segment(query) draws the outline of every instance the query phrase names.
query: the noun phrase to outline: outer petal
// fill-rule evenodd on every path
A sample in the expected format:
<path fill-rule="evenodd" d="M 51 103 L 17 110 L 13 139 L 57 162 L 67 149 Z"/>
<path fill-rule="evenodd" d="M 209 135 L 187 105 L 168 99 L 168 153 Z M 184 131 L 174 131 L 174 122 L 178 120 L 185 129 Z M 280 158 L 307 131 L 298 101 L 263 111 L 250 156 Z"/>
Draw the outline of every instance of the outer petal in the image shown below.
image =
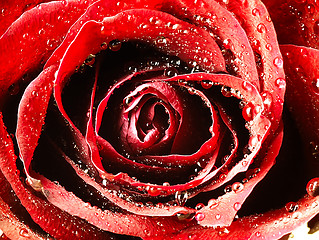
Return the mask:
<path fill-rule="evenodd" d="M 41 4 L 34 8 L 26 12 L 13 23 L 10 27 L 0 38 L 0 103 L 2 103 L 4 95 L 9 93 L 8 89 L 12 84 L 19 85 L 21 82 L 17 82 L 23 75 L 32 72 L 37 72 L 53 51 L 61 42 L 72 24 L 85 10 L 87 6 L 91 1 L 80 2 L 80 1 L 73 0 L 71 1 L 57 1 Z"/>
<path fill-rule="evenodd" d="M 307 195 L 299 201 L 295 203 L 297 207 L 298 211 L 290 211 L 285 207 L 262 214 L 254 215 L 235 220 L 229 227 L 205 228 L 198 226 L 186 229 L 175 234 L 167 236 L 167 239 L 190 239 L 197 240 L 202 239 L 213 240 L 250 239 L 256 240 L 261 239 L 277 239 L 290 232 L 305 222 L 309 221 L 319 210 L 319 195 L 314 197 Z M 268 150 L 267 158 L 273 159 L 276 155 L 275 151 L 279 151 L 282 134 L 280 134 L 274 138 Z M 269 168 L 271 164 L 266 162 L 264 167 Z M 146 238 L 147 239 L 161 239 L 156 237 Z M 217 208 L 221 206 L 215 205 L 215 204 L 211 206 Z"/>
<path fill-rule="evenodd" d="M 47 2 L 51 0 L 13 0 L 11 1 L 5 1 L 1 2 L 1 7 L 0 5 L 1 10 L 0 21 L 0 36 L 5 32 L 12 22 L 13 22 L 24 12 L 38 4 L 42 2 Z"/>
<path fill-rule="evenodd" d="M 279 0 L 281 1 L 274 0 L 263 0 L 269 11 L 273 22 L 275 26 L 278 37 L 279 43 L 284 44 L 295 44 L 297 45 L 311 47 L 319 49 L 319 6 L 317 0 L 288 1 L 283 0 Z"/>
<path fill-rule="evenodd" d="M 286 101 L 297 123 L 301 135 L 303 139 L 304 147 L 306 150 L 306 157 L 309 171 L 309 176 L 318 178 L 319 174 L 318 152 L 319 154 L 319 106 L 319 50 L 291 45 L 282 45 L 281 49 L 283 53 L 285 65 L 285 69 L 287 74 L 287 96 Z"/>
<path fill-rule="evenodd" d="M 282 57 L 279 48 L 274 27 L 269 17 L 267 10 L 260 0 L 242 1 L 236 0 L 234 1 L 226 1 L 225 7 L 234 13 L 243 26 L 250 41 L 256 56 L 257 65 L 259 65 L 260 77 L 261 91 L 270 97 L 268 98 L 271 102 L 265 112 L 265 114 L 270 113 L 269 117 L 273 120 L 272 130 L 275 130 L 279 124 L 283 107 L 283 103 L 285 90 L 285 84 Z M 225 1 L 217 1 L 222 4 Z"/>
<path fill-rule="evenodd" d="M 12 188 L 21 202 L 32 218 L 42 229 L 51 235 L 56 238 L 63 239 L 77 238 L 77 237 L 81 236 L 85 238 L 91 238 L 93 233 L 95 239 L 108 239 L 109 235 L 88 224 L 84 221 L 73 216 L 67 214 L 36 195 L 28 189 L 25 186 L 21 181 L 16 166 L 16 157 L 14 154 L 13 143 L 5 128 L 1 114 L 0 127 L 0 140 L 2 144 L 0 148 L 0 168 L 8 182 L 10 183 Z M 51 218 L 53 216 L 59 216 L 59 220 Z"/>

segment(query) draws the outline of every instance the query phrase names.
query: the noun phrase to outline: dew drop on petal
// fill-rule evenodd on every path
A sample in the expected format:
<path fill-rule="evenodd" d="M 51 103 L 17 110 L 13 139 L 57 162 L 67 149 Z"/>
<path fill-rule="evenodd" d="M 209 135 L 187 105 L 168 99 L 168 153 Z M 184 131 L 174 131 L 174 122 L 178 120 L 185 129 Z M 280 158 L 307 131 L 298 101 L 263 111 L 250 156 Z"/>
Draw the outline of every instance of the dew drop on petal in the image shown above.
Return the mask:
<path fill-rule="evenodd" d="M 230 39 L 226 39 L 223 41 L 223 45 L 225 49 L 230 49 L 231 45 L 230 44 L 231 40 Z"/>
<path fill-rule="evenodd" d="M 229 235 L 229 230 L 225 227 L 220 227 L 222 228 L 218 228 L 218 235 L 221 237 L 225 237 L 228 233 Z"/>
<path fill-rule="evenodd" d="M 205 205 L 202 203 L 198 203 L 195 207 L 196 210 L 198 210 L 202 209 Z"/>
<path fill-rule="evenodd" d="M 261 23 L 257 25 L 257 31 L 261 33 L 265 33 L 267 30 L 266 26 L 262 23 Z"/>
<path fill-rule="evenodd" d="M 272 95 L 268 92 L 263 92 L 261 96 L 262 96 L 263 104 L 264 102 L 265 107 L 269 109 L 272 103 Z"/>
<path fill-rule="evenodd" d="M 204 220 L 205 216 L 205 214 L 200 212 L 199 212 L 195 214 L 195 218 L 197 221 L 201 221 Z"/>
<path fill-rule="evenodd" d="M 30 235 L 27 229 L 23 228 L 22 228 L 19 233 L 20 236 L 25 237 L 26 237 L 26 238 L 30 236 Z"/>
<path fill-rule="evenodd" d="M 241 203 L 237 202 L 234 204 L 234 208 L 237 212 L 241 207 Z"/>
<path fill-rule="evenodd" d="M 248 104 L 243 108 L 242 112 L 243 118 L 247 121 L 251 121 L 253 118 L 253 111 L 252 107 Z"/>
<path fill-rule="evenodd" d="M 283 67 L 283 59 L 280 57 L 276 57 L 273 62 L 276 67 L 281 68 Z"/>
<path fill-rule="evenodd" d="M 224 192 L 227 193 L 232 191 L 232 187 L 233 186 L 229 185 L 224 188 Z"/>
<path fill-rule="evenodd" d="M 312 179 L 308 182 L 307 187 L 306 189 L 308 194 L 313 197 L 319 196 L 319 178 L 314 178 Z"/>
<path fill-rule="evenodd" d="M 256 8 L 255 7 L 252 11 L 252 14 L 255 16 L 260 16 L 260 11 Z"/>
<path fill-rule="evenodd" d="M 177 191 L 175 194 L 175 199 L 178 204 L 178 205 L 183 206 L 186 202 L 188 199 L 188 192 L 186 191 Z"/>
<path fill-rule="evenodd" d="M 211 199 L 208 201 L 208 205 L 210 209 L 216 208 L 219 204 L 217 200 L 215 199 Z"/>
<path fill-rule="evenodd" d="M 244 90 L 251 91 L 252 89 L 251 83 L 250 85 L 247 81 L 243 81 L 242 83 L 242 87 Z"/>
<path fill-rule="evenodd" d="M 204 89 L 208 89 L 212 87 L 213 84 L 212 81 L 207 80 L 203 80 L 202 82 L 201 80 L 201 85 Z"/>
<path fill-rule="evenodd" d="M 271 51 L 272 49 L 272 45 L 268 43 L 269 44 L 265 44 L 267 45 L 265 46 L 267 50 Z"/>
<path fill-rule="evenodd" d="M 146 189 L 149 195 L 152 196 L 156 196 L 160 195 L 161 192 L 158 188 L 154 187 L 150 187 Z"/>
<path fill-rule="evenodd" d="M 221 92 L 224 97 L 231 97 L 232 96 L 231 92 L 228 88 L 223 86 L 221 89 Z"/>
<path fill-rule="evenodd" d="M 232 184 L 232 190 L 237 193 L 237 192 L 241 192 L 244 188 L 244 185 L 243 184 L 239 182 L 236 182 Z"/>
<path fill-rule="evenodd" d="M 285 209 L 289 212 L 294 212 L 298 210 L 299 206 L 299 205 L 294 202 L 289 202 L 285 205 Z"/>
<path fill-rule="evenodd" d="M 312 83 L 312 88 L 314 92 L 314 93 L 319 94 L 319 78 L 317 78 L 313 80 Z"/>
<path fill-rule="evenodd" d="M 315 35 L 317 35 L 318 37 L 319 33 L 319 20 L 317 20 L 314 24 L 313 28 Z"/>
<path fill-rule="evenodd" d="M 169 77 L 173 77 L 178 75 L 178 71 L 174 68 L 169 68 L 171 69 L 165 69 L 164 74 L 165 76 Z"/>
<path fill-rule="evenodd" d="M 102 50 L 106 50 L 108 48 L 108 44 L 105 42 L 103 42 L 100 47 L 101 47 Z"/>
<path fill-rule="evenodd" d="M 275 81 L 275 85 L 279 88 L 284 88 L 286 86 L 285 79 L 281 78 L 277 78 Z"/>
<path fill-rule="evenodd" d="M 114 40 L 110 42 L 109 45 L 109 49 L 112 51 L 119 51 L 121 48 L 122 43 L 118 40 Z"/>

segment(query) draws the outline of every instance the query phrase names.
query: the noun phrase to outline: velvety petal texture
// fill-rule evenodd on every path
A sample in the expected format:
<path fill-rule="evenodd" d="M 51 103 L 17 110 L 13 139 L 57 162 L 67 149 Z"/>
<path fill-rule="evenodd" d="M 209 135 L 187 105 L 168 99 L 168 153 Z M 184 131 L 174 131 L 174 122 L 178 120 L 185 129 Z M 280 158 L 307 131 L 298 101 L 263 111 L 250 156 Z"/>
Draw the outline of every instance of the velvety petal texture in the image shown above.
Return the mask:
<path fill-rule="evenodd" d="M 317 118 L 319 85 L 318 64 L 318 52 L 316 48 L 316 11 L 310 16 L 295 18 L 292 27 L 286 27 L 289 17 L 280 19 L 279 15 L 287 11 L 284 3 L 279 10 L 272 10 L 275 4 L 266 0 L 266 7 L 260 0 L 232 1 L 206 0 L 130 0 L 124 1 L 104 0 L 16 1 L 0 4 L 2 11 L 0 31 L 0 182 L 4 186 L 0 193 L 0 219 L 0 228 L 8 239 L 56 239 L 278 239 L 314 217 L 319 210 L 318 122 Z M 288 42 L 284 38 L 285 33 L 301 22 L 311 28 L 309 36 Z M 281 196 L 277 196 L 277 183 L 289 185 L 292 180 L 295 184 L 293 191 L 283 190 Z M 288 169 L 296 169 L 298 178 L 288 174 Z M 271 197 L 272 201 L 268 201 L 264 194 Z M 303 43 L 309 47 L 295 46 Z"/>

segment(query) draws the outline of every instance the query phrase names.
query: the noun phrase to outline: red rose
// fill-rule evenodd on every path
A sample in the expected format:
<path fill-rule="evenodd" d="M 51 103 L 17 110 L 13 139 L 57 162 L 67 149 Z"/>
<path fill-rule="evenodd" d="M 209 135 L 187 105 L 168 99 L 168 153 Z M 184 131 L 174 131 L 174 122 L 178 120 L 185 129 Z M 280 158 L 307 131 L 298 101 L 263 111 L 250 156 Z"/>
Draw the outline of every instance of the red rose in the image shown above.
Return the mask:
<path fill-rule="evenodd" d="M 2 3 L 0 56 L 3 62 L 0 66 L 1 90 L 0 96 L 1 118 L 0 179 L 3 187 L 0 193 L 0 228 L 6 237 L 13 239 L 137 239 L 278 239 L 314 217 L 319 210 L 319 134 L 317 120 L 319 102 L 318 45 L 318 6 L 304 1 L 289 3 L 265 2 L 270 11 L 258 0 L 213 1 L 209 0 L 164 0 L 158 1 L 68 0 L 43 3 L 22 1 Z M 294 23 L 288 29 L 287 24 L 292 18 Z M 296 37 L 295 32 L 299 33 L 304 37 Z"/>

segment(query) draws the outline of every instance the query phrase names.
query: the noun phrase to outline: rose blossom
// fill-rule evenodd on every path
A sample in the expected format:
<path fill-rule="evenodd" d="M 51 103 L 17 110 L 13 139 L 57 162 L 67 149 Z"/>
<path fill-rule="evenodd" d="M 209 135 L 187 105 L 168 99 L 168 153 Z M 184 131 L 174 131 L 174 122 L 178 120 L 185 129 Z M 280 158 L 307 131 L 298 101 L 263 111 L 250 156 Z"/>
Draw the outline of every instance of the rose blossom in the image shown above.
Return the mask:
<path fill-rule="evenodd" d="M 318 51 L 318 7 L 315 2 L 299 1 L 289 3 L 283 2 L 251 0 L 216 1 L 208 0 L 160 0 L 154 1 L 68 0 L 64 1 L 17 1 L 2 3 L 0 56 L 3 62 L 0 66 L 1 90 L 0 94 L 1 118 L 0 179 L 3 187 L 0 193 L 0 228 L 9 239 L 238 239 L 278 239 L 314 217 L 319 212 L 318 119 L 319 94 Z"/>

